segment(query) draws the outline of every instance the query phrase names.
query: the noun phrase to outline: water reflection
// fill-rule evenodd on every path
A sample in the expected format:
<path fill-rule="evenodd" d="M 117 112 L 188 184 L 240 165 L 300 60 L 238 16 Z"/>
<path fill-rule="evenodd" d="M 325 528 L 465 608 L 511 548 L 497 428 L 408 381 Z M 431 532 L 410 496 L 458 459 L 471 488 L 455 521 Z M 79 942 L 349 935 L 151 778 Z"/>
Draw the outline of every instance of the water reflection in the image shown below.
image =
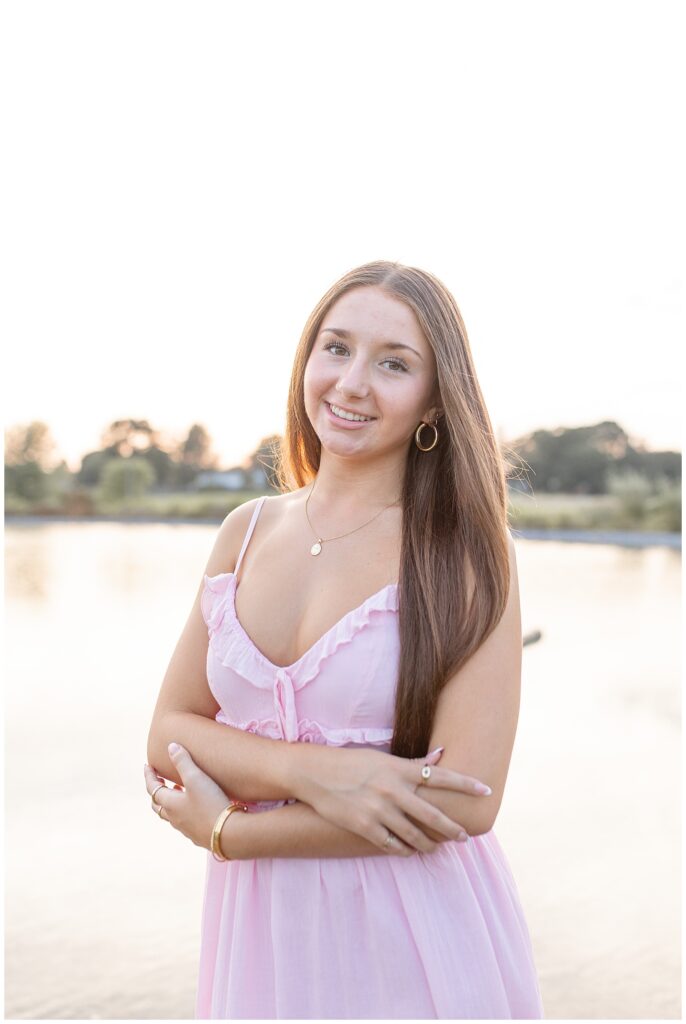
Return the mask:
<path fill-rule="evenodd" d="M 142 782 L 147 733 L 159 685 L 193 601 L 217 527 L 69 523 L 7 528 L 6 843 L 6 1016 L 14 1018 L 190 1018 L 193 1013 L 205 854 L 152 815 Z M 547 1017 L 679 1018 L 679 628 L 680 552 L 661 548 L 637 549 L 518 540 L 517 544 L 523 632 L 541 629 L 542 639 L 524 649 L 520 718 L 505 797 L 495 829 L 510 861 L 531 930 Z"/>

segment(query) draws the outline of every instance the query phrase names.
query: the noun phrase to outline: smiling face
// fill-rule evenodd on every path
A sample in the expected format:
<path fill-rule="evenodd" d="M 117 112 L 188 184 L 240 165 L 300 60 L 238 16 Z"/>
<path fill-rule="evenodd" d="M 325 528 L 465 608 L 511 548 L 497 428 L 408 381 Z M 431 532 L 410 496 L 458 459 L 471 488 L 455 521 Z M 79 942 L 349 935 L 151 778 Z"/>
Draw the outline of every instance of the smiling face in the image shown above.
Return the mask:
<path fill-rule="evenodd" d="M 431 402 L 436 380 L 436 366 L 433 352 L 422 332 L 413 310 L 405 303 L 376 286 L 361 286 L 346 292 L 331 307 L 325 316 L 306 365 L 304 380 L 304 397 L 306 412 L 324 448 L 336 453 L 348 454 L 354 451 L 379 452 L 406 445 L 421 421 L 434 422 L 439 407 Z M 341 419 L 331 409 L 332 404 L 336 409 L 370 418 L 363 422 Z"/>

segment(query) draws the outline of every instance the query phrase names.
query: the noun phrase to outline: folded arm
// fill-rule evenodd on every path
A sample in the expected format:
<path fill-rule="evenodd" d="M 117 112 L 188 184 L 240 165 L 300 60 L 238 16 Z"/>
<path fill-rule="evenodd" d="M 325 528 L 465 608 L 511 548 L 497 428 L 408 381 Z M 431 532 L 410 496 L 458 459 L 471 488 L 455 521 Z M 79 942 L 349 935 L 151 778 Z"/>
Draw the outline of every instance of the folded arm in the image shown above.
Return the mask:
<path fill-rule="evenodd" d="M 296 745 L 246 732 L 195 712 L 174 710 L 156 713 L 148 735 L 147 760 L 159 775 L 178 784 L 182 781 L 170 758 L 167 748 L 171 741 L 177 742 L 188 750 L 196 764 L 220 786 L 231 798 L 248 802 L 286 799 L 296 796 L 293 787 L 293 777 L 299 774 L 297 767 L 306 757 L 302 750 L 304 744 Z"/>
<path fill-rule="evenodd" d="M 224 826 L 220 836 L 223 855 L 236 860 L 270 858 L 337 858 L 397 855 L 358 834 L 331 823 L 322 817 L 309 804 L 297 802 L 274 809 L 258 812 L 234 812 Z M 379 844 L 386 839 L 388 832 L 383 826 L 378 826 Z M 436 841 L 446 841 L 446 836 L 436 833 Z M 431 831 L 422 825 L 424 833 Z"/>

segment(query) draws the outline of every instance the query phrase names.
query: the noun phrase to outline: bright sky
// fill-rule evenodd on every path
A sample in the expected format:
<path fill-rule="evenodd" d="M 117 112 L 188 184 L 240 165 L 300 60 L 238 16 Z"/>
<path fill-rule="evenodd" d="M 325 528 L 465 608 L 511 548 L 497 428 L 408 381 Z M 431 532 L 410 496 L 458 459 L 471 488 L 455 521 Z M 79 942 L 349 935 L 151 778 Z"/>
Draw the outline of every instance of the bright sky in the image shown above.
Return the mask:
<path fill-rule="evenodd" d="M 241 462 L 266 434 L 283 431 L 291 363 L 305 320 L 322 293 L 347 269 L 374 258 L 397 260 L 431 270 L 451 288 L 465 319 L 479 378 L 497 435 L 506 441 L 537 427 L 577 426 L 612 418 L 649 447 L 682 447 L 680 350 L 683 346 L 684 209 L 682 4 L 666 2 L 488 2 L 378 0 L 178 3 L 172 0 L 50 1 L 5 4 L 1 60 L 6 313 L 5 425 L 46 420 L 72 469 L 113 419 L 147 418 L 155 428 L 179 437 L 195 422 L 205 423 L 226 465 Z"/>

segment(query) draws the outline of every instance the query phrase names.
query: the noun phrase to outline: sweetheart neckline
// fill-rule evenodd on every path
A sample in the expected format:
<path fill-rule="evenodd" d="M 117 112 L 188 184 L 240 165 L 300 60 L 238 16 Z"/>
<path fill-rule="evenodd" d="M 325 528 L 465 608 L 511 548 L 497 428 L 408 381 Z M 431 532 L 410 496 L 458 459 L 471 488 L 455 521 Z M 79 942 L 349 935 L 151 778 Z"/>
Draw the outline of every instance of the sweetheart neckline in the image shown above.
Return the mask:
<path fill-rule="evenodd" d="M 234 572 L 228 572 L 217 575 L 226 575 L 233 580 L 230 605 L 233 620 L 240 633 L 258 657 L 272 670 L 290 672 L 298 667 L 311 654 L 338 628 L 349 618 L 363 609 L 371 602 L 389 590 L 398 589 L 399 584 L 394 582 L 387 584 L 366 598 L 354 608 L 347 612 L 328 629 L 295 661 L 285 666 L 278 665 L 273 662 L 258 648 L 241 623 L 237 613 L 235 598 L 239 583 Z"/>

